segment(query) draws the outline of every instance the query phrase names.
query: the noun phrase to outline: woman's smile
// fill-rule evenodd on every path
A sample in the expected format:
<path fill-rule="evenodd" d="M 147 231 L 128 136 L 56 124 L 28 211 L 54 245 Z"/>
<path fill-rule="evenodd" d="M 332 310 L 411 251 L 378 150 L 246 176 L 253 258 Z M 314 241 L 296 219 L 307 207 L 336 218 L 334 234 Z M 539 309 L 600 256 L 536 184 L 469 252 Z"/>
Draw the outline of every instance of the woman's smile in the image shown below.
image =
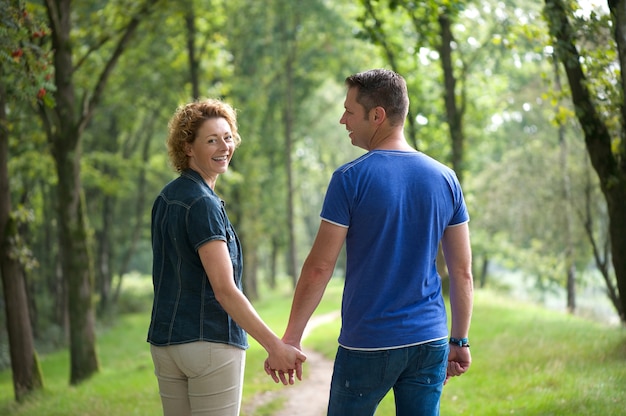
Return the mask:
<path fill-rule="evenodd" d="M 188 145 L 187 155 L 189 156 L 189 161 L 190 167 L 200 173 L 210 186 L 214 186 L 217 179 L 218 175 L 226 172 L 235 149 L 235 144 L 230 126 L 226 120 L 218 117 L 206 120 L 203 125 L 199 128 L 194 142 Z"/>

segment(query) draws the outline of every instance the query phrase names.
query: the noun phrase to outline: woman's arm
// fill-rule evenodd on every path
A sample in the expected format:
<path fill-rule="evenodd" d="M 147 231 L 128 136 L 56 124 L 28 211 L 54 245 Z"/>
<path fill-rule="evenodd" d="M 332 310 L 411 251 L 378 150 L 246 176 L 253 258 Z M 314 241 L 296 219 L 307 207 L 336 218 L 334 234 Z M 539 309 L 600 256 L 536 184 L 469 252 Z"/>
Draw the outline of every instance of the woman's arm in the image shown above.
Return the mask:
<path fill-rule="evenodd" d="M 301 380 L 301 362 L 306 361 L 306 356 L 300 351 L 294 347 L 283 343 L 277 335 L 266 325 L 245 295 L 241 292 L 234 282 L 232 265 L 226 242 L 219 240 L 214 240 L 203 245 L 197 250 L 217 300 L 224 309 L 241 327 L 264 347 L 269 355 L 268 359 L 272 368 L 290 373 L 290 384 L 293 384 L 293 370 L 296 370 L 296 374 Z"/>

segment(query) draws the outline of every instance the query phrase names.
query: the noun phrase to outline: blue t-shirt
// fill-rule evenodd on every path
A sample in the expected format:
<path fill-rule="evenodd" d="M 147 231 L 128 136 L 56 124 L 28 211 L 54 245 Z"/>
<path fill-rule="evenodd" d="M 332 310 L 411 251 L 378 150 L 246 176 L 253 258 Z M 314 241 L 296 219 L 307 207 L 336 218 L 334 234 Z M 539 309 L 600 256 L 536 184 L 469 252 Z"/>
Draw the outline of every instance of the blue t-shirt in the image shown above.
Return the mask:
<path fill-rule="evenodd" d="M 246 333 L 226 312 L 216 299 L 198 253 L 200 247 L 209 241 L 221 240 L 226 242 L 233 267 L 233 278 L 238 288 L 242 290 L 242 252 L 240 242 L 227 216 L 223 202 L 205 182 L 198 173 L 192 170 L 186 170 L 176 179 L 166 185 L 154 202 L 152 216 L 153 275 L 154 297 L 152 313 L 147 342 L 159 346 L 172 345 L 197 341 L 225 343 L 244 349 L 248 347 Z"/>
<path fill-rule="evenodd" d="M 331 179 L 321 213 L 322 220 L 348 228 L 346 240 L 347 263 L 342 308 L 342 326 L 338 342 L 344 347 L 356 349 L 383 349 L 413 345 L 447 337 L 447 322 L 445 306 L 441 291 L 441 281 L 436 268 L 438 246 L 446 228 L 470 221 L 458 179 L 451 169 L 420 152 L 374 150 L 337 169 Z"/>

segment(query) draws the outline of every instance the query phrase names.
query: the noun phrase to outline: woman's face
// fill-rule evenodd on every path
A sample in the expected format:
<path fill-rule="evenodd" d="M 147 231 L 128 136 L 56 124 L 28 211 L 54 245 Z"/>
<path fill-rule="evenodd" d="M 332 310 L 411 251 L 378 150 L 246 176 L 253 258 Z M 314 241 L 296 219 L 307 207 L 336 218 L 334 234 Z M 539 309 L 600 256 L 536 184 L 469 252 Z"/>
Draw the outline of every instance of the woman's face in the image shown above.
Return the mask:
<path fill-rule="evenodd" d="M 219 117 L 209 119 L 204 122 L 198 130 L 194 142 L 186 145 L 186 153 L 189 158 L 189 167 L 199 173 L 211 187 L 213 187 L 219 174 L 226 172 L 236 146 L 230 126 L 224 118 Z"/>

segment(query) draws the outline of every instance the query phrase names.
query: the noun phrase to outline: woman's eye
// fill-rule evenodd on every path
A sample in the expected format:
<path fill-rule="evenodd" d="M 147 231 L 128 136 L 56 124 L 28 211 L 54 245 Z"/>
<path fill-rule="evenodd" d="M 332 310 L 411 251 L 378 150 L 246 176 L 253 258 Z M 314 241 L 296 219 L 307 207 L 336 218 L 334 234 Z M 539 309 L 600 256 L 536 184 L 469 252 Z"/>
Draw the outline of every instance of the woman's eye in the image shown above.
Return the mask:
<path fill-rule="evenodd" d="M 209 144 L 213 144 L 217 143 L 222 140 L 225 142 L 229 142 L 233 141 L 233 137 L 231 136 L 227 136 L 222 139 L 216 138 L 207 139 L 207 143 Z"/>

